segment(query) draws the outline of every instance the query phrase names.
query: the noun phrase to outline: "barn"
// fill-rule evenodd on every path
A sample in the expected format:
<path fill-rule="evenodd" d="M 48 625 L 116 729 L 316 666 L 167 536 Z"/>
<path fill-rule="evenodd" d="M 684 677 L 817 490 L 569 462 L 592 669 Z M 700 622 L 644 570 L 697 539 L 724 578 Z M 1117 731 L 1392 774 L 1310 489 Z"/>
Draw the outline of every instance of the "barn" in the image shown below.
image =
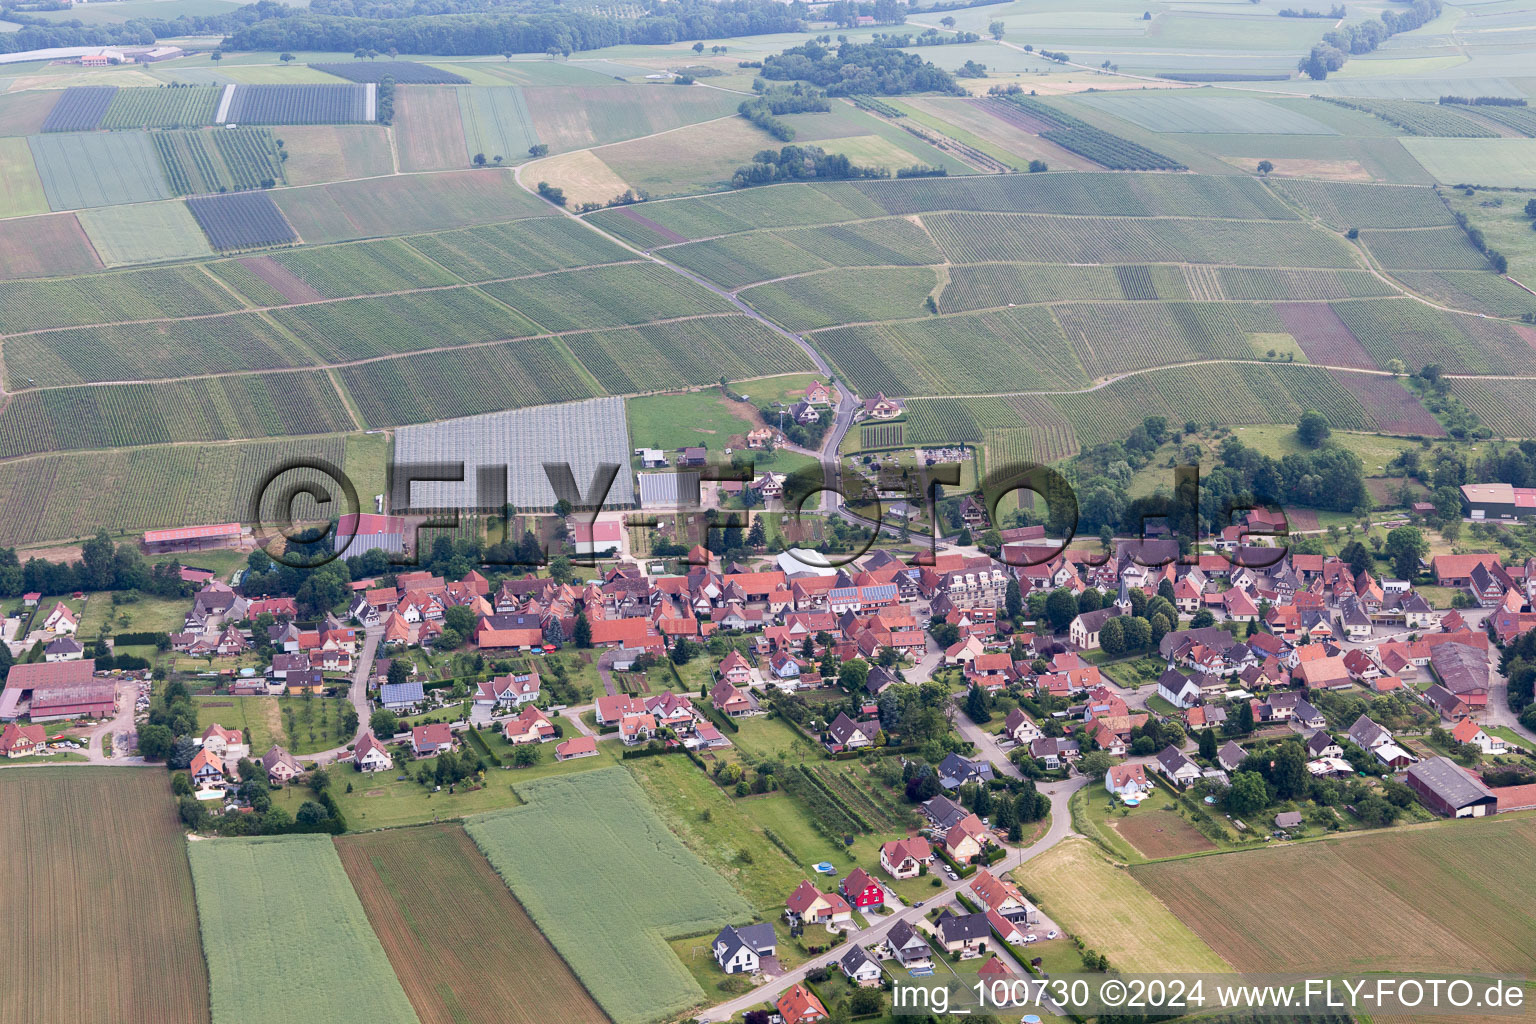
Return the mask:
<path fill-rule="evenodd" d="M 143 547 L 146 553 L 167 553 L 235 547 L 241 539 L 243 531 L 240 523 L 225 523 L 149 531 L 144 534 Z"/>
<path fill-rule="evenodd" d="M 402 517 L 367 513 L 349 513 L 339 517 L 334 547 L 336 551 L 347 557 L 358 556 L 373 550 L 381 550 L 387 553 L 403 553 L 405 549 L 404 541 L 405 521 Z"/>
<path fill-rule="evenodd" d="M 4 693 L 0 697 L 0 719 L 13 720 L 28 712 L 33 721 L 86 717 L 105 718 L 116 714 L 116 689 L 113 681 L 94 679 L 95 660 L 78 660 L 33 663 L 13 666 L 8 674 Z"/>
<path fill-rule="evenodd" d="M 1479 780 L 1443 756 L 1427 759 L 1409 768 L 1406 777 L 1406 783 L 1430 809 L 1447 817 L 1478 817 L 1497 813 L 1497 796 Z"/>

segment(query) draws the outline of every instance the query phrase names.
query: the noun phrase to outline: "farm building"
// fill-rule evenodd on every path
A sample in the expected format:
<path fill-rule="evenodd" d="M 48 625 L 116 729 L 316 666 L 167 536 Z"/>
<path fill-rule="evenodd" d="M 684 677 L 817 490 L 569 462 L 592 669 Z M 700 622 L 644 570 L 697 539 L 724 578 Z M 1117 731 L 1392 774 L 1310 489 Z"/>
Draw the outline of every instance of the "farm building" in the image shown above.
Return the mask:
<path fill-rule="evenodd" d="M 1477 520 L 1516 519 L 1536 515 L 1536 488 L 1516 487 L 1506 483 L 1462 484 L 1461 491 L 1463 511 L 1467 517 Z"/>
<path fill-rule="evenodd" d="M 571 524 L 570 535 L 577 554 L 609 554 L 617 552 L 621 545 L 622 525 L 618 520 L 591 522 L 582 517 L 575 517 L 575 521 Z"/>
<path fill-rule="evenodd" d="M 700 503 L 700 474 L 690 472 L 670 473 L 652 473 L 642 473 L 638 475 L 640 504 L 642 508 L 697 508 Z"/>
<path fill-rule="evenodd" d="M 365 513 L 350 513 L 339 517 L 334 549 L 350 558 L 374 550 L 380 550 L 390 553 L 403 553 L 405 549 L 404 541 L 405 521 L 402 517 Z"/>
<path fill-rule="evenodd" d="M 240 523 L 225 523 L 180 528 L 146 531 L 143 540 L 143 547 L 146 553 L 165 553 L 233 547 L 240 541 L 243 531 Z"/>
<path fill-rule="evenodd" d="M 1447 758 L 1436 757 L 1427 759 L 1409 768 L 1406 777 L 1407 784 L 1431 810 L 1448 817 L 1478 817 L 1497 813 L 1498 800 L 1494 793 L 1478 779 L 1463 770 Z"/>
<path fill-rule="evenodd" d="M 86 717 L 110 717 L 116 713 L 116 686 L 109 680 L 94 679 L 95 660 L 74 660 L 35 663 L 13 666 L 8 675 L 5 691 L 0 696 L 0 720 L 14 720 L 26 712 L 36 721 Z"/>

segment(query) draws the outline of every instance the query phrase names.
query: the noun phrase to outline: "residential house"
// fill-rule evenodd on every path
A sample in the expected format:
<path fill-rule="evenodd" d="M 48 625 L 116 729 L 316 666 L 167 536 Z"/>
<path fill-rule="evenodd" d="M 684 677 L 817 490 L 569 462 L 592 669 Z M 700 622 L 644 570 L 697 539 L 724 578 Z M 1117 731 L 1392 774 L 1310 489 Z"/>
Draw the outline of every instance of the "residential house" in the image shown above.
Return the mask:
<path fill-rule="evenodd" d="M 756 703 L 744 692 L 725 680 L 720 680 L 711 691 L 711 701 L 714 707 L 728 717 L 735 718 L 751 714 L 756 708 Z"/>
<path fill-rule="evenodd" d="M 1122 798 L 1129 797 L 1139 800 L 1147 796 L 1153 788 L 1153 784 L 1146 774 L 1144 764 L 1116 764 L 1106 772 L 1105 783 L 1107 791 Z"/>
<path fill-rule="evenodd" d="M 369 729 L 361 735 L 354 746 L 352 759 L 358 771 L 369 773 L 393 769 L 393 759 L 384 746 Z M 413 745 L 415 739 L 413 734 Z"/>
<path fill-rule="evenodd" d="M 991 934 L 991 927 L 985 913 L 956 914 L 946 908 L 936 921 L 935 932 L 941 946 L 946 952 L 959 953 L 963 956 L 980 954 Z"/>
<path fill-rule="evenodd" d="M 831 753 L 836 753 L 846 750 L 856 750 L 873 746 L 880 731 L 880 724 L 878 719 L 855 721 L 842 711 L 828 727 L 823 743 Z"/>
<path fill-rule="evenodd" d="M 1247 757 L 1247 752 L 1234 741 L 1228 740 L 1218 751 L 1217 760 L 1219 765 L 1226 771 L 1235 771 Z"/>
<path fill-rule="evenodd" d="M 718 964 L 726 974 L 756 973 L 760 970 L 762 958 L 776 955 L 776 935 L 771 922 L 744 926 L 725 926 L 712 943 L 711 950 Z"/>
<path fill-rule="evenodd" d="M 922 935 L 906 919 L 899 919 L 891 928 L 887 934 L 886 945 L 890 952 L 902 967 L 913 973 L 932 973 L 932 948 Z"/>
<path fill-rule="evenodd" d="M 209 725 L 201 737 L 201 749 L 208 750 L 223 760 L 236 760 L 248 756 L 249 749 L 240 730 L 227 729 L 215 723 Z"/>
<path fill-rule="evenodd" d="M 830 930 L 851 921 L 852 912 L 847 902 L 838 893 L 822 893 L 810 880 L 804 880 L 787 899 L 785 916 L 791 925 L 822 924 Z"/>
<path fill-rule="evenodd" d="M 731 650 L 721 662 L 718 670 L 720 678 L 737 687 L 748 685 L 751 675 L 750 665 L 739 651 Z"/>
<path fill-rule="evenodd" d="M 951 858 L 962 865 L 970 863 L 984 852 L 985 847 L 995 842 L 993 835 L 978 817 L 973 813 L 967 815 L 945 832 L 944 848 Z"/>
<path fill-rule="evenodd" d="M 784 1024 L 809 1024 L 828 1019 L 828 1012 L 819 999 L 802 984 L 796 983 L 783 993 L 776 1002 L 775 1006 Z"/>
<path fill-rule="evenodd" d="M 1041 737 L 1030 742 L 1030 756 L 1038 761 L 1048 770 L 1057 770 L 1080 755 L 1080 743 L 1076 740 L 1071 740 L 1055 737 Z"/>
<path fill-rule="evenodd" d="M 846 978 L 855 985 L 861 987 L 876 987 L 882 983 L 882 970 L 879 964 L 865 949 L 862 945 L 854 944 L 838 961 L 839 966 Z"/>
<path fill-rule="evenodd" d="M 995 777 L 992 765 L 985 761 L 968 759 L 956 753 L 950 753 L 941 762 L 937 770 L 941 786 L 948 790 L 956 789 L 960 786 L 969 783 L 987 783 L 992 781 Z"/>
<path fill-rule="evenodd" d="M 1157 695 L 1177 708 L 1190 708 L 1200 703 L 1202 698 L 1202 689 L 1194 680 L 1175 669 L 1169 668 L 1159 677 Z"/>
<path fill-rule="evenodd" d="M 1170 781 L 1181 788 L 1198 780 L 1202 776 L 1199 766 L 1171 744 L 1157 754 L 1155 765 Z"/>
<path fill-rule="evenodd" d="M 556 730 L 554 725 L 541 709 L 533 705 L 525 706 L 519 714 L 507 720 L 503 725 L 503 733 L 508 742 L 514 745 L 537 742 L 541 743 L 556 739 Z"/>
<path fill-rule="evenodd" d="M 984 911 L 997 914 L 1009 921 L 1022 921 L 1027 923 L 1036 916 L 1036 909 L 1025 897 L 1017 885 L 1005 878 L 1000 878 L 983 868 L 977 872 L 969 887 L 975 901 Z"/>
<path fill-rule="evenodd" d="M 189 766 L 189 771 L 197 799 L 213 799 L 222 798 L 225 792 L 225 774 L 221 759 L 209 749 L 199 749 L 194 755 Z"/>
<path fill-rule="evenodd" d="M 1459 722 L 1451 731 L 1452 738 L 1458 743 L 1476 745 L 1484 754 L 1497 754 L 1505 752 L 1506 743 L 1502 738 L 1491 736 L 1472 719 L 1466 718 Z"/>
<path fill-rule="evenodd" d="M 856 868 L 840 882 L 839 893 L 851 904 L 861 910 L 872 907 L 883 907 L 885 898 L 884 889 L 876 880 L 861 868 Z"/>
<path fill-rule="evenodd" d="M 413 755 L 418 758 L 434 757 L 443 751 L 452 749 L 454 741 L 452 732 L 448 723 L 439 722 L 425 725 L 419 725 L 412 728 L 410 741 Z"/>
<path fill-rule="evenodd" d="M 891 877 L 900 880 L 916 877 L 921 873 L 921 867 L 932 859 L 932 850 L 928 841 L 920 837 L 891 841 L 882 845 L 880 851 L 880 865 Z"/>
<path fill-rule="evenodd" d="M 1073 619 L 1069 625 L 1069 640 L 1077 648 L 1083 650 L 1099 649 L 1100 643 L 1099 638 L 1104 622 L 1123 613 L 1118 607 L 1112 605 L 1106 608 L 1080 614 Z"/>
<path fill-rule="evenodd" d="M 1011 709 L 1005 719 L 1003 733 L 1018 744 L 1025 744 L 1039 738 L 1043 735 L 1037 723 L 1021 708 Z"/>
<path fill-rule="evenodd" d="M 274 744 L 262 757 L 260 762 L 268 777 L 270 784 L 277 786 L 284 785 L 302 773 L 305 769 L 283 748 Z"/>
<path fill-rule="evenodd" d="M 557 761 L 565 761 L 585 757 L 594 756 L 598 753 L 596 737 L 587 736 L 577 736 L 562 742 L 556 746 L 555 751 Z"/>
<path fill-rule="evenodd" d="M 22 726 L 9 721 L 0 732 L 0 756 L 10 759 L 42 754 L 46 752 L 47 737 L 45 727 L 40 724 Z"/>

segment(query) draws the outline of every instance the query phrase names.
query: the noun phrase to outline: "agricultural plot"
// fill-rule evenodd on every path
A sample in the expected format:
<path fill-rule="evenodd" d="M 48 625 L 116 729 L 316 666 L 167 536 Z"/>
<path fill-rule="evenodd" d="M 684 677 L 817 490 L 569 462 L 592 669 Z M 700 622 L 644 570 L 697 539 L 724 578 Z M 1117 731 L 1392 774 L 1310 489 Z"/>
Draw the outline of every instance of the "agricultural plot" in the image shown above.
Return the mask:
<path fill-rule="evenodd" d="M 1414 272 L 1398 271 L 1393 276 L 1404 285 L 1440 304 L 1471 312 L 1483 312 L 1502 317 L 1521 317 L 1527 314 L 1536 315 L 1536 297 L 1503 277 L 1484 271 L 1432 271 Z"/>
<path fill-rule="evenodd" d="M 1152 132 L 1167 133 L 1300 135 L 1339 135 L 1337 130 L 1303 113 L 1254 98 L 1205 96 L 1185 91 L 1083 93 L 1072 101 L 1115 115 Z"/>
<path fill-rule="evenodd" d="M 1327 225 L 1338 230 L 1353 228 L 1407 228 L 1440 226 L 1452 223 L 1451 214 L 1433 189 L 1425 187 L 1280 178 L 1271 178 L 1269 184 Z"/>
<path fill-rule="evenodd" d="M 221 90 L 220 86 L 164 86 L 157 88 L 118 88 L 99 124 L 100 128 L 115 129 L 148 128 L 190 128 L 213 124 Z"/>
<path fill-rule="evenodd" d="M 878 217 L 887 211 L 847 183 L 810 184 L 791 183 L 708 195 L 683 200 L 644 205 L 644 216 L 633 207 L 605 210 L 590 215 L 592 220 L 608 231 L 644 247 L 753 230 L 826 224 Z"/>
<path fill-rule="evenodd" d="M 192 197 L 185 202 L 214 249 L 226 251 L 259 248 L 290 244 L 297 240 L 297 236 L 272 198 L 266 192 L 245 192 L 221 195 Z"/>
<path fill-rule="evenodd" d="M 1022 307 L 1016 309 L 896 323 L 837 328 L 816 334 L 816 341 L 858 393 L 899 395 L 990 392 L 1016 390 L 1050 390 L 1083 386 L 1089 379 L 1048 308 Z"/>
<path fill-rule="evenodd" d="M 65 89 L 59 97 L 41 126 L 43 133 L 91 131 L 99 127 L 117 91 L 117 86 L 73 86 Z"/>
<path fill-rule="evenodd" d="M 1185 219 L 1144 220 L 1107 217 L 1065 217 L 988 213 L 950 213 L 926 215 L 922 220 L 951 263 L 1016 262 L 1047 263 L 1197 263 L 1251 265 L 1258 263 L 1304 268 L 1345 268 L 1353 266 L 1351 255 L 1339 240 L 1303 224 Z"/>
<path fill-rule="evenodd" d="M 469 171 L 424 175 L 406 175 L 280 191 L 274 200 L 305 241 L 311 244 L 381 236 L 409 235 L 551 215 L 547 205 L 517 187 L 509 171 Z"/>
<path fill-rule="evenodd" d="M 20 545 L 92 535 L 103 524 L 125 531 L 248 519 L 250 499 L 272 470 L 299 456 L 321 458 L 346 469 L 360 489 L 383 486 L 382 475 L 355 459 L 348 463 L 346 438 L 336 436 L 218 445 L 164 445 L 97 452 L 57 454 L 0 463 L 0 544 Z"/>
<path fill-rule="evenodd" d="M 261 1019 L 279 1024 L 298 1024 L 321 1019 L 342 1024 L 417 1024 L 417 1018 L 399 983 L 328 836 L 298 835 L 210 841 L 188 845 L 209 972 L 213 1024 L 228 1024 L 249 1019 L 252 1007 L 261 1007 Z M 316 955 L 294 955 L 304 949 Z"/>
<path fill-rule="evenodd" d="M 791 330 L 800 331 L 849 323 L 918 317 L 924 314 L 924 300 L 936 287 L 939 278 L 931 268 L 906 268 L 856 269 L 819 273 L 755 287 L 741 293 L 741 297 L 759 311 Z"/>
<path fill-rule="evenodd" d="M 1536 923 L 1524 909 L 1536 894 L 1529 874 L 1504 870 L 1505 864 L 1526 862 L 1536 844 L 1536 819 L 1498 817 L 1467 822 L 1438 823 L 1425 829 L 1368 832 L 1342 839 L 1261 849 L 1197 860 L 1172 861 L 1131 867 L 1130 874 L 1240 971 L 1303 971 L 1326 966 L 1327 970 L 1528 974 L 1536 964 Z M 1288 880 L 1306 878 L 1319 904 L 1334 909 L 1331 926 L 1319 927 L 1315 913 L 1284 898 Z M 1397 921 L 1403 931 L 1379 929 L 1382 919 Z M 1411 944 L 1400 941 L 1403 933 L 1415 936 Z"/>
<path fill-rule="evenodd" d="M 360 125 L 314 125 L 310 126 L 284 126 L 282 134 L 288 159 L 281 164 L 288 183 L 295 186 L 389 175 L 395 170 L 387 129 L 380 126 Z"/>
<path fill-rule="evenodd" d="M 1528 106 L 1509 106 L 1479 105 L 1471 111 L 1478 118 L 1511 128 L 1528 137 L 1536 137 L 1536 110 Z"/>
<path fill-rule="evenodd" d="M 626 261 L 633 258 L 632 254 L 592 231 L 565 218 L 537 218 L 505 224 L 471 228 L 412 237 L 406 240 L 409 245 L 462 279 L 474 283 L 554 270 Z"/>
<path fill-rule="evenodd" d="M 612 768 L 541 780 L 519 788 L 528 806 L 471 819 L 466 830 L 615 1024 L 644 1024 L 657 1018 L 677 1016 L 705 999 L 704 993 L 667 946 L 664 940 L 715 931 L 726 923 L 750 921 L 751 911 L 743 900 L 668 831 L 626 770 Z M 635 878 L 646 878 L 650 884 L 634 887 Z M 572 875 L 570 865 L 578 863 L 585 869 Z"/>
<path fill-rule="evenodd" d="M 1360 231 L 1360 241 L 1377 261 L 1388 270 L 1450 269 L 1459 270 L 1491 270 L 1488 259 L 1472 245 L 1465 232 L 1458 226 L 1383 231 L 1369 230 Z"/>
<path fill-rule="evenodd" d="M 1237 300 L 1331 300 L 1353 298 L 1385 297 L 1396 293 L 1392 286 L 1370 272 L 1361 270 L 1300 270 L 1276 268 L 1220 267 L 1216 268 L 1201 268 L 1216 275 L 1216 293 L 1204 297 Z"/>
<path fill-rule="evenodd" d="M 466 147 L 466 159 L 471 160 L 478 154 L 493 162 L 502 157 L 507 163 L 519 163 L 527 158 L 528 149 L 539 142 L 522 89 L 516 86 L 466 87 L 456 89 Z"/>
<path fill-rule="evenodd" d="M 533 113 L 533 126 L 538 139 L 550 146 L 552 152 L 561 152 L 651 135 L 674 128 L 735 114 L 740 98 L 716 89 L 672 88 L 612 83 L 592 86 L 573 85 L 528 87 L 525 91 L 526 104 Z"/>
<path fill-rule="evenodd" d="M 436 170 L 468 166 L 469 156 L 457 90 L 443 88 L 405 87 L 397 89 L 395 126 L 401 169 L 407 171 Z"/>
<path fill-rule="evenodd" d="M 723 285 L 733 286 L 831 266 L 844 268 L 868 266 L 927 266 L 945 261 L 924 228 L 906 219 L 883 219 L 824 227 L 783 229 L 760 235 L 734 236 L 667 249 L 664 256 Z"/>
<path fill-rule="evenodd" d="M 368 428 L 387 427 L 588 398 L 600 393 L 560 341 L 549 339 L 481 347 L 468 351 L 444 351 L 340 367 L 336 372 Z"/>
<path fill-rule="evenodd" d="M 30 216 L 49 212 L 49 206 L 27 142 L 24 138 L 0 138 L 0 217 Z"/>
<path fill-rule="evenodd" d="M 748 316 L 743 315 L 695 319 L 668 324 L 567 335 L 562 340 L 609 394 L 647 393 L 714 383 L 722 377 L 732 380 L 814 370 L 810 360 L 797 345 Z"/>
<path fill-rule="evenodd" d="M 1001 97 L 1002 102 L 1019 109 L 1035 121 L 1043 123 L 1046 127 L 1039 132 L 1040 137 L 1111 170 L 1182 170 L 1187 169 L 1176 160 L 1084 121 L 1054 106 L 1021 94 L 1012 94 Z"/>
<path fill-rule="evenodd" d="M 1342 372 L 1333 372 L 1339 383 L 1359 400 L 1370 417 L 1382 431 L 1389 433 L 1437 437 L 1445 435 L 1444 428 L 1398 378 Z"/>
<path fill-rule="evenodd" d="M 1312 363 L 1372 370 L 1380 368 L 1332 307 L 1322 303 L 1279 303 L 1274 307 L 1288 333 L 1295 339 Z"/>
<path fill-rule="evenodd" d="M 334 433 L 356 429 L 324 372 L 292 372 L 259 375 L 249 374 L 154 383 L 34 390 L 13 396 L 0 414 L 0 458 L 53 451 L 118 447 L 176 442 Z"/>
<path fill-rule="evenodd" d="M 459 284 L 454 275 L 421 255 L 401 240 L 385 239 L 374 241 L 316 248 L 296 248 L 265 257 L 319 296 L 326 298 L 345 298 Z"/>
<path fill-rule="evenodd" d="M 1267 422 L 1294 423 L 1310 408 L 1321 412 L 1337 430 L 1370 430 L 1376 428 L 1363 405 L 1325 369 L 1304 365 L 1269 365 L 1253 363 L 1225 363 L 1203 366 L 1197 375 L 1178 368 L 1155 370 L 1122 378 L 1098 390 L 1047 396 L 1071 423 L 1082 447 L 1122 439 L 1148 415 L 1164 415 L 1172 422 L 1200 422 L 1230 425 Z"/>
<path fill-rule="evenodd" d="M 1015 304 L 1041 303 L 1074 299 L 1115 299 L 1124 297 L 1115 268 L 1101 266 L 1087 267 L 1071 267 L 1036 264 L 953 265 L 948 271 L 949 280 L 938 300 L 940 312 L 950 313 Z"/>
<path fill-rule="evenodd" d="M 1381 366 L 1398 357 L 1412 370 L 1434 362 L 1450 373 L 1491 374 L 1495 375 L 1536 373 L 1536 349 L 1511 325 L 1474 316 L 1446 313 L 1407 299 L 1341 302 L 1333 304 L 1336 312 Z"/>
<path fill-rule="evenodd" d="M 0 334 L 12 334 L 43 329 L 166 317 L 175 318 L 234 311 L 239 305 L 227 291 L 194 266 L 173 266 L 105 275 L 75 277 L 44 281 L 23 281 L 0 283 Z"/>
<path fill-rule="evenodd" d="M 83 1024 L 110 1024 L 130 1020 L 158 1020 L 205 1024 L 208 1020 L 208 985 L 183 837 L 165 774 L 129 768 L 37 768 L 0 772 L 0 832 L 7 836 L 10 854 L 0 861 L 0 906 L 9 925 L 0 932 L 0 953 L 7 957 L 6 983 L 0 986 L 0 1018 L 10 1021 L 77 1021 Z"/>
<path fill-rule="evenodd" d="M 908 404 L 911 443 L 937 445 L 967 443 L 983 446 L 987 473 L 1002 466 L 1030 463 L 1046 464 L 1077 454 L 1078 446 L 1071 423 L 1044 397 L 1032 395 L 960 399 L 917 399 Z"/>
<path fill-rule="evenodd" d="M 29 144 L 51 208 L 57 211 L 140 202 L 169 198 L 171 193 L 148 135 L 136 132 L 85 134 L 48 134 L 31 137 Z"/>
<path fill-rule="evenodd" d="M 336 848 L 372 926 L 422 1024 L 458 1024 L 468 1014 L 490 1013 L 508 1024 L 540 1024 L 552 1018 L 577 1024 L 605 1024 L 608 1020 L 459 825 L 445 825 L 381 831 L 336 839 Z M 461 941 L 464 933 L 478 936 L 472 944 Z"/>
<path fill-rule="evenodd" d="M 873 426 L 862 426 L 860 430 L 860 444 L 862 449 L 868 450 L 903 447 L 905 437 L 904 424 L 896 423 Z"/>
<path fill-rule="evenodd" d="M 341 84 L 246 85 L 229 86 L 233 91 L 227 110 L 220 110 L 219 123 L 270 125 L 343 124 L 371 121 L 371 85 Z"/>
<path fill-rule="evenodd" d="M 470 81 L 462 75 L 423 63 L 411 61 L 355 62 L 348 63 L 311 63 L 308 67 L 357 83 L 382 83 L 387 77 L 399 85 L 416 84 L 466 84 Z"/>
<path fill-rule="evenodd" d="M 1121 174 L 1097 173 L 996 175 L 856 182 L 851 187 L 879 204 L 889 214 L 906 215 L 930 211 L 1048 213 L 1077 216 L 1184 217 L 1223 217 L 1248 220 L 1297 220 L 1296 215 L 1254 178 L 1235 176 Z"/>
<path fill-rule="evenodd" d="M 75 214 L 69 213 L 21 218 L 0 219 L 0 279 L 7 280 L 85 273 L 103 267 Z"/>
<path fill-rule="evenodd" d="M 728 300 L 655 263 L 645 262 L 569 271 L 485 285 L 485 292 L 509 305 L 547 332 L 561 332 L 645 323 L 664 319 L 732 312 L 736 307 Z"/>
<path fill-rule="evenodd" d="M 1462 114 L 1453 107 L 1415 101 L 1371 98 L 1330 99 L 1329 102 L 1367 112 L 1401 129 L 1411 135 L 1447 138 L 1494 138 L 1500 134 L 1477 119 Z"/>
<path fill-rule="evenodd" d="M 416 351 L 531 336 L 542 333 L 537 325 L 472 289 L 462 288 L 311 304 L 272 310 L 273 319 L 326 361 L 336 363 Z"/>
<path fill-rule="evenodd" d="M 286 181 L 283 164 L 271 132 L 264 128 L 238 128 L 213 131 L 157 132 L 152 136 L 157 154 L 164 168 L 172 190 L 181 195 L 244 190 L 272 186 Z"/>
<path fill-rule="evenodd" d="M 167 202 L 95 208 L 78 213 L 79 222 L 103 262 L 110 267 L 210 256 L 213 252 L 204 233 L 183 202 Z"/>
<path fill-rule="evenodd" d="M 1536 437 L 1536 408 L 1529 400 L 1530 381 L 1485 378 L 1455 378 L 1450 380 L 1451 391 L 1459 398 L 1478 416 L 1480 420 L 1499 436 L 1518 438 Z"/>
<path fill-rule="evenodd" d="M 42 131 L 47 118 L 63 93 L 38 90 L 21 92 L 0 93 L 0 137 L 24 138 Z"/>
<path fill-rule="evenodd" d="M 789 242 L 774 232 L 735 235 L 668 248 L 662 251 L 663 258 L 693 271 L 726 288 L 737 288 L 757 282 L 833 268 L 830 262 Z"/>
<path fill-rule="evenodd" d="M 1429 138 L 1407 138 L 1402 140 L 1403 147 L 1437 181 L 1447 184 L 1471 182 L 1500 187 L 1536 188 L 1536 140 L 1503 138 L 1493 139 L 1458 140 Z"/>
<path fill-rule="evenodd" d="M 82 328 L 69 328 L 9 337 L 5 343 L 7 386 L 13 391 L 29 387 L 51 387 L 106 381 L 147 380 L 204 374 L 273 369 L 309 364 L 313 362 L 258 314 L 236 314 L 196 320 L 165 320 Z"/>
<path fill-rule="evenodd" d="M 1094 949 L 1099 950 L 1123 971 L 1230 971 L 1229 965 L 1190 929 L 1133 880 L 1132 876 L 1110 865 L 1087 839 L 1072 837 L 1031 861 L 1020 881 L 1038 896 L 1043 910 Z M 1191 865 L 1206 863 L 1204 859 L 1176 862 Z"/>
<path fill-rule="evenodd" d="M 1233 307 L 1214 303 L 1145 303 L 1129 304 L 1069 304 L 1057 307 L 1055 312 L 1067 339 L 1077 350 L 1091 380 L 1118 373 L 1155 366 L 1227 358 L 1250 358 L 1252 353 L 1245 333 L 1234 317 Z"/>

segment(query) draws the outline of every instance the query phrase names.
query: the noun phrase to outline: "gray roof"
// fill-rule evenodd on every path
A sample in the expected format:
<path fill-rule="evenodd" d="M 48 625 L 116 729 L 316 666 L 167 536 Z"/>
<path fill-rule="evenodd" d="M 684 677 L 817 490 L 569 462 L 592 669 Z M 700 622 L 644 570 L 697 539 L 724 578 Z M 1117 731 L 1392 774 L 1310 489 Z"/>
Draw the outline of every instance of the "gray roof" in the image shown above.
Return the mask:
<path fill-rule="evenodd" d="M 1450 760 L 1443 757 L 1435 757 L 1421 761 L 1408 769 L 1409 777 L 1416 780 L 1455 809 L 1486 801 L 1496 801 L 1495 795 L 1482 783 L 1463 771 Z"/>
<path fill-rule="evenodd" d="M 1170 744 L 1156 755 L 1160 765 L 1170 774 L 1187 768 L 1198 768 L 1193 762 L 1174 746 Z"/>
<path fill-rule="evenodd" d="M 687 472 L 667 473 L 639 473 L 639 496 L 641 505 L 679 505 L 694 507 L 700 503 L 700 478 L 697 472 Z"/>
<path fill-rule="evenodd" d="M 1326 730 L 1319 729 L 1310 736 L 1306 744 L 1307 751 L 1314 755 L 1318 755 L 1326 748 L 1337 743 Z"/>
<path fill-rule="evenodd" d="M 1291 828 L 1299 826 L 1302 821 L 1302 814 L 1298 811 L 1284 811 L 1275 815 L 1274 821 L 1277 826 L 1281 828 Z"/>
<path fill-rule="evenodd" d="M 1458 694 L 1487 690 L 1489 686 L 1489 658 L 1481 649 L 1460 643 L 1441 643 L 1432 648 L 1430 655 L 1431 667 L 1444 686 L 1452 692 Z"/>
<path fill-rule="evenodd" d="M 956 753 L 950 753 L 943 760 L 937 769 L 941 784 L 947 789 L 971 781 L 989 781 L 995 777 L 989 762 L 967 759 Z"/>
<path fill-rule="evenodd" d="M 893 925 L 888 933 L 888 943 L 895 949 L 900 949 L 912 946 L 927 948 L 927 943 L 908 921 L 900 919 Z"/>
<path fill-rule="evenodd" d="M 1230 769 L 1239 766 L 1247 756 L 1247 752 L 1234 741 L 1229 740 L 1218 752 L 1218 761 L 1225 767 Z"/>
<path fill-rule="evenodd" d="M 878 962 L 873 959 L 861 945 L 855 944 L 839 959 L 839 966 L 849 975 L 855 973 L 867 963 L 873 964 L 878 968 Z"/>
<path fill-rule="evenodd" d="M 381 703 L 386 705 L 399 704 L 413 704 L 424 700 L 424 691 L 422 683 L 418 681 L 398 684 L 384 684 L 381 688 L 380 699 Z"/>
<path fill-rule="evenodd" d="M 962 819 L 969 813 L 965 808 L 949 798 L 941 795 L 930 800 L 923 805 L 925 812 L 941 827 L 948 828 Z"/>
<path fill-rule="evenodd" d="M 985 913 L 974 913 L 958 915 L 946 909 L 937 920 L 936 925 L 939 937 L 946 942 L 964 939 L 984 939 L 990 935 L 990 924 Z"/>

